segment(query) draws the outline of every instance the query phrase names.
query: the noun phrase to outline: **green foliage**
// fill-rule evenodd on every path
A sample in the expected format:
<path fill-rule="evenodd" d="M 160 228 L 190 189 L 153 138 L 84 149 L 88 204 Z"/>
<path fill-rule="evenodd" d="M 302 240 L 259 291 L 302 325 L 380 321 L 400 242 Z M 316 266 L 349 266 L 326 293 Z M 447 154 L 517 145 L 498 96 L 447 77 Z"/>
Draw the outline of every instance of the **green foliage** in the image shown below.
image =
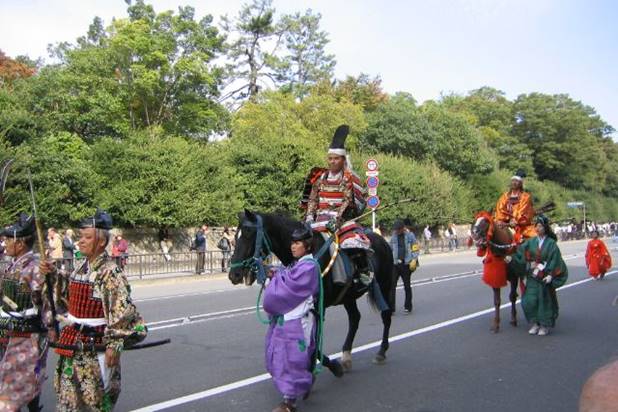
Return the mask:
<path fill-rule="evenodd" d="M 582 188 L 588 190 L 595 190 L 605 184 L 607 158 L 601 144 L 601 140 L 610 129 L 591 108 L 573 100 L 567 95 L 548 95 L 537 93 L 519 96 L 514 104 L 517 120 L 513 130 L 514 134 L 533 151 L 533 162 L 536 172 L 540 179 L 547 179 L 555 181 L 569 188 Z"/>
<path fill-rule="evenodd" d="M 355 157 L 365 160 L 371 157 L 376 159 L 380 166 L 380 180 L 379 195 L 383 204 L 389 203 L 413 197 L 413 202 L 404 204 L 379 212 L 379 221 L 393 222 L 395 218 L 410 217 L 414 224 L 419 225 L 453 222 L 469 222 L 472 216 L 471 201 L 473 194 L 462 182 L 442 170 L 436 164 L 411 161 L 402 157 L 383 154 L 370 154 L 364 153 Z"/>
<path fill-rule="evenodd" d="M 28 170 L 31 170 L 39 215 L 42 221 L 49 225 L 57 225 L 76 222 L 90 212 L 94 206 L 93 200 L 99 187 L 99 178 L 93 173 L 89 158 L 90 149 L 78 136 L 64 132 L 34 140 L 10 151 L 15 160 L 7 186 L 5 208 L 0 209 L 0 222 L 10 222 L 18 211 L 32 212 L 28 186 Z"/>
<path fill-rule="evenodd" d="M 97 196 L 97 204 L 108 209 L 120 225 L 159 226 L 186 226 L 204 223 L 231 223 L 234 219 L 234 213 L 242 207 L 236 186 L 240 183 L 237 176 L 224 162 L 218 144 L 204 144 L 177 137 L 161 135 L 160 129 L 131 135 L 123 141 L 109 138 L 100 139 L 91 147 L 95 170 L 103 182 Z"/>
<path fill-rule="evenodd" d="M 449 111 L 443 107 L 431 102 L 417 108 L 413 99 L 408 95 L 395 95 L 390 100 L 378 107 L 375 112 L 368 114 L 369 125 L 366 132 L 361 136 L 362 147 L 421 160 L 432 160 L 445 170 L 463 178 L 475 173 L 487 173 L 493 169 L 496 161 L 492 152 L 487 149 L 479 134 L 466 120 L 463 116 Z"/>

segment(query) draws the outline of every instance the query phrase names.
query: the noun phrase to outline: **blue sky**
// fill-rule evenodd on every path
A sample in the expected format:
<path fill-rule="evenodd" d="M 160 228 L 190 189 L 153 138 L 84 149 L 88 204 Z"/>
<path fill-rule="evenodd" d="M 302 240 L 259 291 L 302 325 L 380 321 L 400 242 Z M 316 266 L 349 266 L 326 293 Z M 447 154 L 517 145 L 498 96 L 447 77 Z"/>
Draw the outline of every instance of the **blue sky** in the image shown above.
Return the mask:
<path fill-rule="evenodd" d="M 337 57 L 336 77 L 363 72 L 382 76 L 384 88 L 389 92 L 404 91 L 412 93 L 418 101 L 438 98 L 441 93 L 462 93 L 486 85 L 501 89 L 512 99 L 522 93 L 537 91 L 547 93 L 568 93 L 574 98 L 594 107 L 603 118 L 618 129 L 618 25 L 618 2 L 607 0 L 389 0 L 297 0 L 275 0 L 274 5 L 278 12 L 284 13 L 311 9 L 322 14 L 322 26 L 330 35 L 329 51 Z M 126 3 L 122 0 L 0 0 L 0 48 L 10 56 L 26 53 L 32 57 L 45 56 L 47 43 L 73 40 L 84 33 L 95 14 L 101 16 L 107 24 L 113 16 L 125 17 Z M 178 5 L 193 5 L 199 17 L 211 13 L 217 20 L 221 14 L 235 15 L 243 2 L 238 0 L 150 0 L 157 11 L 176 9 Z"/>

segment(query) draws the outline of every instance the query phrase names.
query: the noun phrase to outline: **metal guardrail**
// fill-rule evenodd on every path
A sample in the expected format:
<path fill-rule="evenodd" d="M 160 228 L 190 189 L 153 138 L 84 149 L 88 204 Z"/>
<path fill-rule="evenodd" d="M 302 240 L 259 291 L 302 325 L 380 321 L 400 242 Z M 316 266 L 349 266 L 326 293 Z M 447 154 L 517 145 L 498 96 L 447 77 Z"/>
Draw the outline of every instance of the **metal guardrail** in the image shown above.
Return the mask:
<path fill-rule="evenodd" d="M 195 274 L 209 274 L 225 272 L 229 267 L 230 252 L 224 254 L 221 250 L 214 250 L 201 253 L 194 251 L 187 252 L 165 253 L 130 254 L 118 257 L 112 257 L 124 270 L 127 277 L 140 279 L 165 275 L 175 275 L 182 274 L 186 275 Z M 65 270 L 69 265 L 78 266 L 83 262 L 83 258 L 70 260 L 68 259 L 57 259 L 57 265 Z M 5 268 L 9 264 L 9 260 L 0 260 L 0 272 L 3 272 Z"/>

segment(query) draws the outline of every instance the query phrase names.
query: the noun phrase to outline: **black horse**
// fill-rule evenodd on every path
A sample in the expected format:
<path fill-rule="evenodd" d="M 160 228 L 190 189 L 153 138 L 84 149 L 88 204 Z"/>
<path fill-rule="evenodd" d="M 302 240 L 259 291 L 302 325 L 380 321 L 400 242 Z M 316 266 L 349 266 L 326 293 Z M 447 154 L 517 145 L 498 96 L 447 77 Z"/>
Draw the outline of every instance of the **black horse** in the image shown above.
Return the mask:
<path fill-rule="evenodd" d="M 238 228 L 235 248 L 231 261 L 230 280 L 234 285 L 243 282 L 250 286 L 256 279 L 255 271 L 241 263 L 250 261 L 252 257 L 262 252 L 256 248 L 265 248 L 267 244 L 277 258 L 286 266 L 293 262 L 291 251 L 291 235 L 294 230 L 301 227 L 302 223 L 282 215 L 253 213 L 246 211 L 239 215 L 240 224 Z M 348 315 L 349 325 L 348 333 L 343 347 L 342 364 L 347 371 L 352 365 L 351 351 L 361 316 L 356 302 L 367 290 L 358 291 L 356 287 L 347 287 L 334 284 L 328 273 L 324 278 L 324 307 L 343 304 Z M 379 293 L 387 300 L 394 285 L 392 252 L 389 244 L 380 236 L 373 233 L 368 234 L 374 252 L 371 261 L 374 272 L 374 281 L 377 281 L 378 288 L 368 287 L 368 296 L 371 306 L 376 307 L 376 301 L 380 299 Z M 383 329 L 381 346 L 373 362 L 379 364 L 384 363 L 389 345 L 389 335 L 392 311 L 388 306 L 381 314 Z M 317 354 L 322 363 L 339 377 L 341 367 L 338 363 L 331 361 L 322 354 Z M 314 236 L 313 247 L 314 254 L 326 243 L 322 236 Z M 330 260 L 330 255 L 327 251 L 319 259 L 322 270 L 327 266 Z M 259 241 L 260 231 L 264 234 L 264 242 Z"/>

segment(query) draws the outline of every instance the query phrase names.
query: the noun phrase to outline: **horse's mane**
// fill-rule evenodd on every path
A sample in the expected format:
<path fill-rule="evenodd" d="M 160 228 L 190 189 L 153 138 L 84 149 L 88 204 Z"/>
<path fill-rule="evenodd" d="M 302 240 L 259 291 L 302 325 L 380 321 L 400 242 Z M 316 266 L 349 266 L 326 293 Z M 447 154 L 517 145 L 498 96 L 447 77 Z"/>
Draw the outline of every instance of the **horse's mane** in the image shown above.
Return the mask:
<path fill-rule="evenodd" d="M 291 234 L 294 230 L 301 227 L 302 223 L 298 220 L 291 216 L 289 212 L 285 211 L 271 213 L 260 213 L 264 220 L 271 222 L 276 222 L 280 225 L 284 226 L 286 232 Z"/>

